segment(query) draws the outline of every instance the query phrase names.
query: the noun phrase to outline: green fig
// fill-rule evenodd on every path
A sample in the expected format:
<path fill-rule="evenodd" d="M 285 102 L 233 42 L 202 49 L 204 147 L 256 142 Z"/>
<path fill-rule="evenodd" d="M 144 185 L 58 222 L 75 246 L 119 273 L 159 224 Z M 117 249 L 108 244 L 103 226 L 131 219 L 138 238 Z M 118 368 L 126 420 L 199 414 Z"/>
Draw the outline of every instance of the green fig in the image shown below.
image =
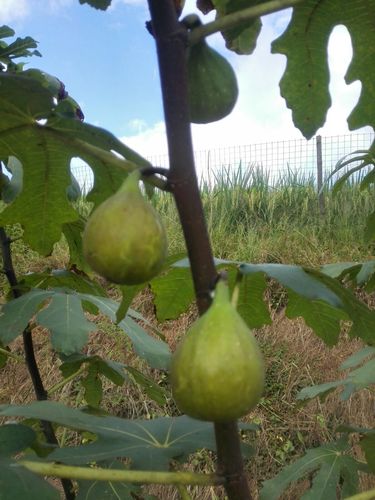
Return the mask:
<path fill-rule="evenodd" d="M 173 355 L 171 363 L 170 377 L 173 396 L 178 407 L 182 412 L 196 419 L 218 422 L 225 422 L 237 419 L 246 414 L 259 402 L 263 391 L 265 370 L 262 356 L 254 336 L 230 301 L 228 287 L 222 280 L 217 285 L 213 302 L 209 308 L 191 327 Z"/>
<path fill-rule="evenodd" d="M 229 62 L 215 50 L 209 47 L 207 43 L 203 40 L 195 44 L 188 49 L 187 63 L 188 75 L 188 87 L 190 118 L 193 123 L 207 123 L 219 120 L 228 115 L 233 109 L 238 97 L 238 87 L 235 73 Z"/>
<path fill-rule="evenodd" d="M 98 206 L 88 220 L 83 235 L 83 252 L 85 258 L 93 270 L 110 281 L 119 284 L 133 285 L 143 283 L 148 281 L 158 274 L 162 267 L 167 253 L 167 242 L 165 229 L 159 215 L 143 196 L 139 187 L 139 172 L 135 171 L 128 176 L 119 191 Z"/>

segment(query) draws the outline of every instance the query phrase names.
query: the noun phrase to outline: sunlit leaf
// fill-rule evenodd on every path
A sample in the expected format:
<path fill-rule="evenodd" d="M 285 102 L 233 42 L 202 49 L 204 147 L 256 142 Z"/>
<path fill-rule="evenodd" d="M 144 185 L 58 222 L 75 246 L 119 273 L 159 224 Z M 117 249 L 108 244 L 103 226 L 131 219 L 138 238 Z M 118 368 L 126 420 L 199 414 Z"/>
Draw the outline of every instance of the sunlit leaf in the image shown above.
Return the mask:
<path fill-rule="evenodd" d="M 294 123 L 307 139 L 311 138 L 324 123 L 331 101 L 329 90 L 329 76 L 327 46 L 330 35 L 335 26 L 344 25 L 351 35 L 353 47 L 353 58 L 346 75 L 346 83 L 351 83 L 356 80 L 360 80 L 362 87 L 360 99 L 348 119 L 350 129 L 356 129 L 368 125 L 374 127 L 375 107 L 375 86 L 371 73 L 368 69 L 368 61 L 375 57 L 375 34 L 373 28 L 373 14 L 375 7 L 375 0 L 365 3 L 360 0 L 345 2 L 338 0 L 323 2 L 316 0 L 307 0 L 294 7 L 291 21 L 285 32 L 272 44 L 272 52 L 287 55 L 287 66 L 280 83 L 281 95 L 286 99 L 288 107 L 292 109 Z"/>

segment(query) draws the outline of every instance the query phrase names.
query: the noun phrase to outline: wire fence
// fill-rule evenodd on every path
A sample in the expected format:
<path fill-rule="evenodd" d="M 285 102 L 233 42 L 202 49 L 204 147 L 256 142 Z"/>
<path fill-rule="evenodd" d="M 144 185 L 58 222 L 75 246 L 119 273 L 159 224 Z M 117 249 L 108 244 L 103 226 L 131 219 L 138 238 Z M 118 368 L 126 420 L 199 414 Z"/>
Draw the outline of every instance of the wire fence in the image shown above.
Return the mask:
<path fill-rule="evenodd" d="M 196 166 L 199 179 L 213 187 L 218 174 L 224 169 L 234 171 L 241 168 L 242 172 L 248 168 L 262 173 L 264 179 L 266 178 L 270 186 L 275 186 L 279 184 L 280 180 L 293 174 L 296 178 L 312 180 L 319 187 L 319 176 L 323 182 L 331 173 L 340 159 L 349 154 L 359 150 L 367 150 L 375 139 L 373 132 L 330 136 L 325 137 L 317 136 L 309 141 L 302 139 L 269 142 L 209 149 L 194 152 Z M 90 190 L 93 184 L 93 173 L 88 165 L 72 165 L 72 171 L 84 193 Z M 155 155 L 146 157 L 153 165 L 168 168 L 168 155 Z M 355 163 L 349 166 L 354 167 Z M 363 172 L 356 175 L 363 175 Z"/>

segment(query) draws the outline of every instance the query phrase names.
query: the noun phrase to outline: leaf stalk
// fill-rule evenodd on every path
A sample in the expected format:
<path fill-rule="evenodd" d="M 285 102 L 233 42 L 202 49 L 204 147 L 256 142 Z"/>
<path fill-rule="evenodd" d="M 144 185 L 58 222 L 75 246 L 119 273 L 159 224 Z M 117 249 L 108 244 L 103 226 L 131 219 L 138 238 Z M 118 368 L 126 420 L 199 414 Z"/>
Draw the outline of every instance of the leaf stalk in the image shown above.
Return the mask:
<path fill-rule="evenodd" d="M 17 463 L 33 472 L 45 476 L 52 476 L 62 478 L 68 478 L 76 480 L 107 481 L 120 481 L 128 483 L 143 484 L 164 484 L 209 486 L 223 484 L 224 478 L 214 474 L 202 474 L 190 472 L 168 472 L 137 470 L 128 470 L 106 469 L 95 467 L 82 467 L 50 463 L 45 463 L 27 460 L 22 460 Z"/>

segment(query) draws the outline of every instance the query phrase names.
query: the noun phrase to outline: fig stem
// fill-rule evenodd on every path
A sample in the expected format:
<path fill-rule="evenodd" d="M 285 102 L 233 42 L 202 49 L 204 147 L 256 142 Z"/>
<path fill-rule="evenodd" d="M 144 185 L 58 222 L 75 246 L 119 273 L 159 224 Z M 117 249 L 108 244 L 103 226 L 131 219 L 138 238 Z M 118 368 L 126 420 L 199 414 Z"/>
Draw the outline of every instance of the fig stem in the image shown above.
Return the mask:
<path fill-rule="evenodd" d="M 218 18 L 214 21 L 197 27 L 191 30 L 189 34 L 189 46 L 196 44 L 208 36 L 220 31 L 224 31 L 228 29 L 236 26 L 244 22 L 252 20 L 261 16 L 273 13 L 296 5 L 303 2 L 305 0 L 271 0 L 271 1 L 240 10 L 235 12 Z"/>
<path fill-rule="evenodd" d="M 36 462 L 28 460 L 21 460 L 18 463 L 33 472 L 45 476 L 52 476 L 62 478 L 68 478 L 76 480 L 118 481 L 141 484 L 172 484 L 209 486 L 223 484 L 224 478 L 214 474 L 205 474 L 189 472 L 168 472 L 141 470 L 130 470 L 106 469 L 94 467 L 85 467 L 48 463 Z"/>
<path fill-rule="evenodd" d="M 148 0 L 154 36 L 156 43 L 166 126 L 170 166 L 169 182 L 172 187 L 174 197 L 183 231 L 190 262 L 198 309 L 201 316 L 211 304 L 211 287 L 218 275 L 214 264 L 213 255 L 204 215 L 195 168 L 189 115 L 188 92 L 187 63 L 186 51 L 188 46 L 188 31 L 177 19 L 173 0 Z M 220 471 L 225 478 L 225 487 L 229 500 L 252 500 L 244 470 L 238 431 L 236 421 L 226 424 L 215 424 L 215 433 Z"/>

